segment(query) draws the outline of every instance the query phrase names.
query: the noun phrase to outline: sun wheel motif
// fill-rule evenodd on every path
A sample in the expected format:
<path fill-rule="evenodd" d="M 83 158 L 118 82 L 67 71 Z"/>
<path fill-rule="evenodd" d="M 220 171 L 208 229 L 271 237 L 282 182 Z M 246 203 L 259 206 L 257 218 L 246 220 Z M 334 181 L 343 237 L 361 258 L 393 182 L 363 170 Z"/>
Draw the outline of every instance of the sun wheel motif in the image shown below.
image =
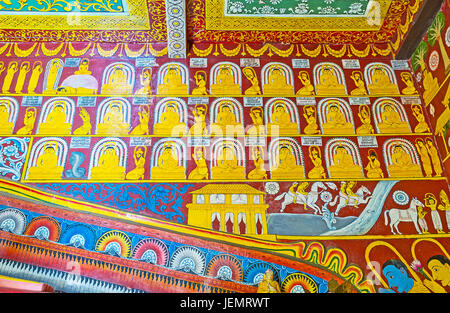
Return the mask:
<path fill-rule="evenodd" d="M 155 264 L 164 266 L 168 264 L 169 254 L 167 246 L 161 241 L 157 239 L 149 238 L 148 239 L 144 239 L 138 242 L 135 247 L 132 254 L 133 258 L 138 259 Z"/>
<path fill-rule="evenodd" d="M 54 219 L 50 217 L 45 216 L 41 216 L 33 219 L 27 226 L 24 233 L 25 235 L 38 237 L 38 239 L 47 240 L 51 241 L 56 242 L 58 241 L 60 236 L 61 230 L 59 223 Z"/>
<path fill-rule="evenodd" d="M 10 208 L 6 208 L 0 211 L 0 230 L 12 232 L 19 235 L 24 233 L 25 228 L 26 224 L 26 218 L 25 214 L 20 211 L 16 209 Z"/>
<path fill-rule="evenodd" d="M 291 293 L 318 293 L 318 287 L 316 282 L 310 277 L 304 274 L 300 273 L 294 273 L 287 276 L 284 280 L 281 286 L 282 292 Z"/>
<path fill-rule="evenodd" d="M 206 266 L 206 258 L 203 252 L 199 249 L 195 247 L 189 246 L 184 246 L 176 249 L 171 258 L 170 263 L 170 267 L 177 270 L 181 270 L 191 272 L 198 274 L 203 274 Z"/>
<path fill-rule="evenodd" d="M 235 257 L 227 254 L 220 254 L 213 257 L 210 261 L 206 269 L 206 275 L 209 276 L 216 277 L 224 279 L 230 279 L 236 281 L 242 281 L 243 277 L 243 271 L 241 262 Z"/>
<path fill-rule="evenodd" d="M 278 270 L 273 266 L 270 264 L 261 262 L 257 262 L 252 264 L 248 267 L 247 268 L 244 275 L 244 281 L 251 284 L 258 284 L 262 279 L 265 273 L 268 269 L 272 270 L 273 274 L 273 279 L 278 282 L 280 281 Z"/>
<path fill-rule="evenodd" d="M 94 230 L 86 225 L 74 224 L 76 225 L 71 225 L 66 228 L 63 232 L 61 236 L 61 243 L 68 244 L 78 248 L 84 248 L 90 250 L 94 249 L 95 241 L 95 234 Z"/>
<path fill-rule="evenodd" d="M 132 246 L 130 238 L 125 233 L 118 231 L 112 230 L 114 231 L 109 231 L 102 235 L 97 241 L 96 246 L 96 250 L 105 252 L 112 255 L 120 256 L 125 257 L 129 257 L 131 253 L 131 246 Z"/>

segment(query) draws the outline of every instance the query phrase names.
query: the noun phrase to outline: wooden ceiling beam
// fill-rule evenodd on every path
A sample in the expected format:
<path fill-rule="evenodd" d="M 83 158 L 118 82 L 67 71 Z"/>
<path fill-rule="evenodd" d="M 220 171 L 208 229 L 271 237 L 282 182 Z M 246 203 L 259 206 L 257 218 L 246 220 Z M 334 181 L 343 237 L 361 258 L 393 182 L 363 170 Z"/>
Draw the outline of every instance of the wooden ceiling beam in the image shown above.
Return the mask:
<path fill-rule="evenodd" d="M 440 10 L 444 0 L 425 0 L 415 18 L 412 25 L 401 46 L 395 58 L 399 60 L 409 60 L 423 38 L 427 32 L 435 17 Z"/>

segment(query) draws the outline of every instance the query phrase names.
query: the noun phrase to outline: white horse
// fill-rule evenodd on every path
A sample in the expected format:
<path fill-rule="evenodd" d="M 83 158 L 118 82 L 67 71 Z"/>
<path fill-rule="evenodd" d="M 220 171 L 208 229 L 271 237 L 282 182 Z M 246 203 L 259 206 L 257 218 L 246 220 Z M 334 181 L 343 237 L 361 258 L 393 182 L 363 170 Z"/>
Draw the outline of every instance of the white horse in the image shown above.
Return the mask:
<path fill-rule="evenodd" d="M 339 193 L 329 205 L 333 206 L 337 204 L 339 198 L 339 202 L 335 211 L 335 216 L 337 216 L 340 210 L 345 207 L 348 206 L 355 206 L 358 204 L 366 204 L 371 198 L 372 197 L 371 192 L 367 187 L 363 186 L 360 186 L 355 193 L 356 196 L 349 196 L 344 194 L 340 191 Z M 368 195 L 368 197 L 365 196 Z"/>
<path fill-rule="evenodd" d="M 282 206 L 280 212 L 283 212 L 286 206 L 295 202 L 297 204 L 304 204 L 305 210 L 307 206 L 314 210 L 314 214 L 321 213 L 321 209 L 316 203 L 321 192 L 327 189 L 327 186 L 333 190 L 337 190 L 336 184 L 332 183 L 326 183 L 326 185 L 322 182 L 314 182 L 311 187 L 311 191 L 306 195 L 298 193 L 284 192 L 280 195 L 275 198 L 276 201 L 283 199 Z"/>
<path fill-rule="evenodd" d="M 398 224 L 401 222 L 413 222 L 416 229 L 419 234 L 423 234 L 418 226 L 418 217 L 417 206 L 425 206 L 418 199 L 414 197 L 411 201 L 408 209 L 401 209 L 393 208 L 384 212 L 385 224 L 386 226 L 388 223 L 387 215 L 389 215 L 391 232 L 395 235 L 394 227 L 398 234 L 402 234 L 398 229 Z"/>

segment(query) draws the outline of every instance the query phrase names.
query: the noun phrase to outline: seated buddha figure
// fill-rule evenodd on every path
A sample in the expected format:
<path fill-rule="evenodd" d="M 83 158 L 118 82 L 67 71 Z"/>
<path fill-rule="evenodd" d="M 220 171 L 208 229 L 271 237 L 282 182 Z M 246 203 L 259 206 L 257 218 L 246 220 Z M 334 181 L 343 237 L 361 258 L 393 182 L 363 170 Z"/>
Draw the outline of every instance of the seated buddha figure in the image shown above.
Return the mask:
<path fill-rule="evenodd" d="M 399 133 L 409 133 L 410 131 L 408 122 L 402 120 L 399 113 L 396 110 L 392 104 L 388 103 L 382 106 L 381 120 L 378 124 L 378 126 L 380 133 L 390 133 L 394 134 Z"/>
<path fill-rule="evenodd" d="M 298 77 L 301 82 L 303 85 L 304 86 L 297 91 L 296 95 L 303 96 L 310 96 L 315 95 L 314 87 L 310 79 L 308 72 L 304 71 L 300 71 L 302 72 L 299 72 Z"/>
<path fill-rule="evenodd" d="M 359 107 L 359 111 L 358 115 L 362 124 L 362 125 L 357 128 L 356 132 L 358 135 L 373 134 L 374 132 L 373 126 L 372 126 L 371 122 L 371 118 L 369 109 L 367 105 L 360 105 Z"/>
<path fill-rule="evenodd" d="M 274 108 L 271 114 L 271 122 L 267 124 L 267 129 L 269 134 L 276 135 L 294 135 L 298 134 L 298 124 L 291 121 L 291 117 L 289 113 L 286 108 L 286 104 L 282 101 L 277 101 L 272 108 Z"/>
<path fill-rule="evenodd" d="M 174 142 L 166 142 L 163 147 L 162 152 L 159 156 L 157 162 L 157 166 L 151 168 L 151 179 L 163 179 L 165 180 L 170 179 L 186 179 L 185 171 L 184 167 L 179 165 L 179 159 L 174 146 Z"/>
<path fill-rule="evenodd" d="M 317 95 L 346 95 L 345 85 L 339 83 L 337 78 L 335 74 L 330 67 L 325 66 L 322 71 L 319 77 L 319 82 L 316 86 Z"/>
<path fill-rule="evenodd" d="M 109 105 L 108 109 L 104 116 L 103 121 L 97 125 L 97 134 L 102 135 L 127 135 L 130 127 L 130 125 L 124 121 L 124 117 L 122 109 L 123 105 L 121 101 L 112 101 Z"/>
<path fill-rule="evenodd" d="M 341 145 L 337 147 L 333 156 L 333 165 L 329 165 L 330 178 L 364 178 L 362 171 L 360 166 L 354 163 L 352 156 L 350 155 L 345 147 Z"/>
<path fill-rule="evenodd" d="M 316 134 L 320 134 L 320 130 L 318 127 L 317 120 L 316 107 L 312 105 L 308 105 L 303 107 L 303 115 L 307 123 L 307 127 L 306 125 L 303 132 L 308 135 Z"/>
<path fill-rule="evenodd" d="M 325 120 L 322 125 L 324 135 L 325 134 L 354 134 L 353 124 L 347 121 L 344 114 L 341 110 L 340 105 L 336 102 L 331 101 L 327 104 L 328 108 L 326 113 Z"/>
<path fill-rule="evenodd" d="M 397 85 L 392 83 L 389 77 L 384 70 L 380 67 L 376 67 L 373 72 L 371 79 L 372 83 L 368 85 L 369 93 L 377 95 L 398 95 L 398 90 Z"/>
<path fill-rule="evenodd" d="M 290 143 L 280 143 L 278 149 L 274 166 L 270 168 L 271 175 L 271 179 L 293 179 L 304 178 L 304 170 L 303 166 L 297 164 L 297 161 L 294 154 L 292 153 Z"/>
<path fill-rule="evenodd" d="M 63 170 L 63 166 L 58 166 L 58 157 L 56 154 L 56 150 L 57 144 L 54 142 L 47 142 L 43 148 L 42 152 L 37 159 L 36 164 L 29 168 L 28 177 L 31 180 L 35 179 L 44 180 L 48 180 L 61 179 Z"/>
<path fill-rule="evenodd" d="M 163 136 L 182 136 L 186 134 L 186 124 L 181 122 L 180 121 L 180 117 L 178 112 L 176 103 L 172 101 L 168 101 L 165 105 L 163 113 L 160 115 L 159 122 L 156 122 L 154 126 L 154 135 Z"/>
<path fill-rule="evenodd" d="M 117 151 L 118 151 L 117 147 L 115 143 L 111 142 L 111 143 L 105 145 L 100 154 L 97 165 L 92 168 L 91 173 L 91 180 L 125 180 L 125 167 L 119 165 L 119 157 Z"/>
<path fill-rule="evenodd" d="M 221 64 L 218 70 L 218 73 L 215 80 L 215 83 L 210 86 L 211 90 L 211 94 L 218 95 L 240 95 L 241 93 L 240 85 L 235 83 L 235 78 L 233 75 L 230 65 L 226 64 Z"/>
<path fill-rule="evenodd" d="M 413 107 L 412 108 L 413 114 L 416 119 L 418 123 L 415 127 L 414 130 L 415 133 L 419 133 L 428 132 L 430 131 L 429 127 L 425 119 L 425 117 L 423 113 L 423 111 L 420 105 L 416 104 L 411 106 Z"/>
<path fill-rule="evenodd" d="M 193 111 L 194 123 L 189 130 L 189 136 L 203 136 L 207 135 L 208 131 L 206 127 L 206 116 L 207 106 L 204 104 L 196 104 Z"/>
<path fill-rule="evenodd" d="M 247 134 L 251 136 L 262 136 L 266 134 L 264 122 L 263 117 L 263 112 L 262 108 L 258 107 L 252 107 L 250 111 L 250 116 L 253 122 L 253 125 L 249 127 L 248 131 L 247 129 Z"/>
<path fill-rule="evenodd" d="M 118 64 L 113 68 L 111 73 L 106 83 L 102 87 L 102 94 L 106 94 L 110 95 L 117 94 L 132 94 L 132 85 L 128 83 L 128 78 L 123 64 Z"/>
<path fill-rule="evenodd" d="M 225 143 L 221 148 L 222 149 L 218 155 L 216 165 L 211 168 L 211 179 L 246 179 L 245 167 L 238 165 L 238 160 L 236 155 L 232 148 Z"/>
<path fill-rule="evenodd" d="M 188 85 L 183 83 L 182 78 L 182 74 L 181 70 L 180 65 L 176 64 L 170 64 L 163 78 L 163 82 L 158 86 L 158 94 L 163 95 L 188 95 Z"/>
<path fill-rule="evenodd" d="M 0 134 L 11 134 L 13 130 L 14 125 L 15 124 L 9 121 L 10 117 L 8 110 L 9 105 L 9 101 L 7 100 L 0 100 Z"/>
<path fill-rule="evenodd" d="M 61 84 L 57 89 L 57 93 L 62 94 L 72 94 L 89 95 L 96 94 L 98 89 L 98 83 L 97 79 L 93 76 L 91 71 L 89 69 L 89 61 L 86 57 L 80 61 L 80 65 L 73 75 L 68 76 Z"/>
<path fill-rule="evenodd" d="M 276 96 L 285 95 L 293 95 L 294 91 L 293 90 L 293 86 L 287 83 L 287 79 L 282 68 L 278 65 L 274 64 L 269 67 L 268 72 L 268 76 L 267 83 L 263 85 L 263 91 L 264 95 L 278 95 Z"/>
<path fill-rule="evenodd" d="M 243 129 L 242 124 L 237 121 L 235 114 L 233 111 L 233 107 L 231 103 L 225 101 L 220 104 L 219 111 L 216 118 L 216 122 L 211 125 L 211 135 L 224 135 L 228 136 L 241 135 L 243 134 Z"/>
<path fill-rule="evenodd" d="M 47 116 L 44 122 L 39 125 L 39 134 L 48 134 L 67 135 L 71 133 L 71 123 L 66 123 L 67 116 L 65 110 L 66 106 L 66 102 L 62 101 L 56 101 L 53 105 L 51 112 Z"/>
<path fill-rule="evenodd" d="M 423 176 L 421 168 L 419 164 L 415 164 L 413 163 L 410 155 L 406 152 L 401 144 L 395 145 L 391 155 L 391 161 L 392 163 L 388 165 L 389 177 L 421 177 Z"/>

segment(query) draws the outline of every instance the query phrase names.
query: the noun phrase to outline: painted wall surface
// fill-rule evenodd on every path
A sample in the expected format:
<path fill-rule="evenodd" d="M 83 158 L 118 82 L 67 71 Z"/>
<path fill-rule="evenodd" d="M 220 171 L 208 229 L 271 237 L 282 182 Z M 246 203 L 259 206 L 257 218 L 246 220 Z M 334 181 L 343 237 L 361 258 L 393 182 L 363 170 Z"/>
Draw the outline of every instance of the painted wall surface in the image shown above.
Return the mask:
<path fill-rule="evenodd" d="M 442 45 L 437 35 L 435 45 L 424 39 L 429 51 L 420 63 L 391 60 L 390 53 L 373 46 L 359 50 L 350 45 L 336 51 L 325 45 L 314 48 L 294 44 L 284 50 L 276 45 L 198 44 L 186 60 L 168 59 L 166 48 L 151 44 L 35 43 L 0 43 L 0 275 L 45 283 L 62 292 L 241 292 L 354 293 L 411 292 L 449 292 L 450 272 L 448 266 L 450 207 L 445 148 L 436 126 L 443 111 L 440 107 L 447 91 Z M 436 77 L 438 87 L 430 97 L 425 85 Z M 441 11 L 448 21 L 446 4 Z"/>

